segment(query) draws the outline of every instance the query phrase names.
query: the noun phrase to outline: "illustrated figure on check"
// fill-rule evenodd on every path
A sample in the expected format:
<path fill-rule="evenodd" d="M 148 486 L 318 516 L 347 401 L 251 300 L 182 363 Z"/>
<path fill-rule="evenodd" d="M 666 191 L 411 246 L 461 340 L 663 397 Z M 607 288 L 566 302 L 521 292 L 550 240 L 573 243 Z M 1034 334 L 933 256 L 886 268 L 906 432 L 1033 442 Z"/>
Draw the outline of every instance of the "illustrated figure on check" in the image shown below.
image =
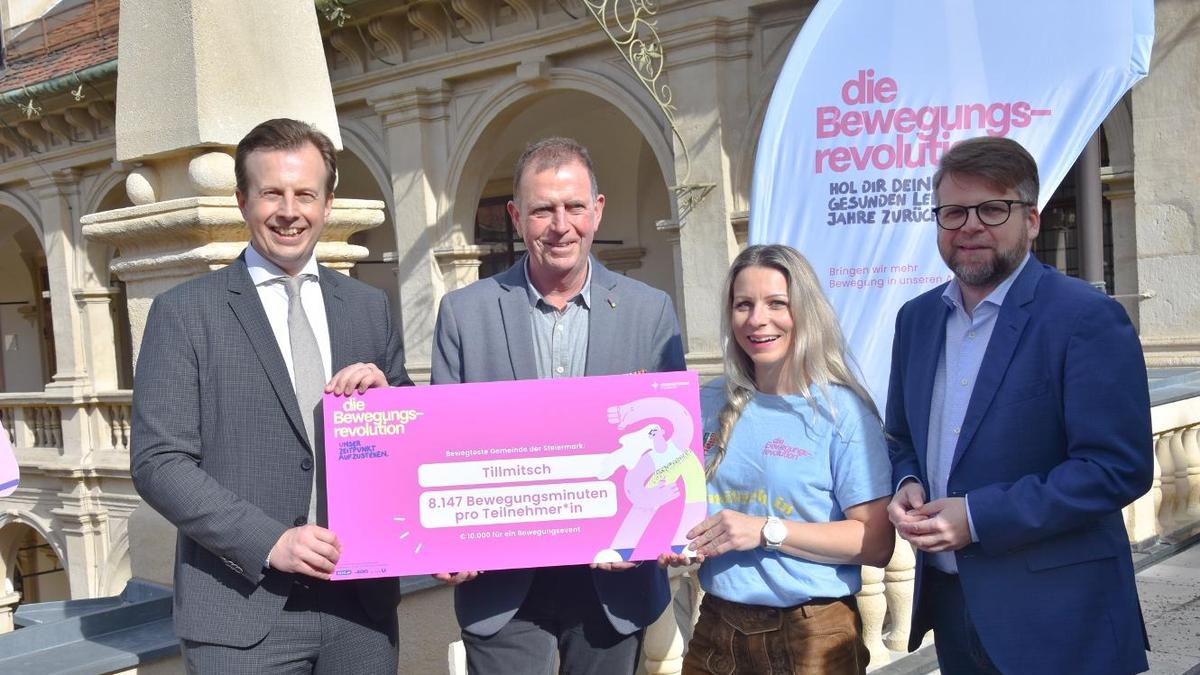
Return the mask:
<path fill-rule="evenodd" d="M 597 553 L 596 562 L 628 561 L 658 509 L 676 499 L 679 494 L 677 480 L 683 478 L 684 510 L 672 541 L 681 541 L 691 525 L 704 519 L 707 513 L 704 467 L 690 447 L 694 437 L 692 417 L 681 403 L 665 397 L 647 397 L 624 405 L 611 407 L 608 412 L 609 421 L 622 430 L 648 420 L 665 419 L 671 426 L 670 437 L 660 424 L 652 423 L 620 437 L 620 447 L 609 455 L 597 477 L 608 478 L 621 467 L 627 468 L 623 483 L 624 492 L 633 505 L 614 537 L 611 548 Z M 677 553 L 684 551 L 684 545 L 671 547 Z"/>

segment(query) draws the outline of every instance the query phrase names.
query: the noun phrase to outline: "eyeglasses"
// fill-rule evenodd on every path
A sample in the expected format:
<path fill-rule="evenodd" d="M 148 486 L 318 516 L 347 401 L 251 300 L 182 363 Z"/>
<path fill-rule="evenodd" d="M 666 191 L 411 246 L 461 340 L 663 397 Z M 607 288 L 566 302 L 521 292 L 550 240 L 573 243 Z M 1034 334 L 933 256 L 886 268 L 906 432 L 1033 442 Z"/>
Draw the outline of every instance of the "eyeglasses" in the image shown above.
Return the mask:
<path fill-rule="evenodd" d="M 1006 223 L 1011 215 L 1012 205 L 1017 204 L 1028 206 L 1034 205 L 1023 200 L 1001 199 L 995 199 L 982 202 L 972 206 L 949 204 L 932 208 L 938 226 L 946 230 L 957 230 L 965 225 L 970 211 L 974 210 L 978 219 L 983 225 L 995 227 Z"/>

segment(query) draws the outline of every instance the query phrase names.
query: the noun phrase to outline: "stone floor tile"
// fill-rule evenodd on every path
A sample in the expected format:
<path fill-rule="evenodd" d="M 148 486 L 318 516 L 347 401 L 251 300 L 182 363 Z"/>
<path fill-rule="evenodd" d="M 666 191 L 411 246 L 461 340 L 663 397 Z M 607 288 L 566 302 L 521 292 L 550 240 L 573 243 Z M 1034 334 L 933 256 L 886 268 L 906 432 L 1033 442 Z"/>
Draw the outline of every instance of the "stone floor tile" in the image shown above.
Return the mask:
<path fill-rule="evenodd" d="M 1188 656 L 1153 651 L 1148 654 L 1150 668 L 1147 672 L 1151 675 L 1183 675 L 1200 663 L 1197 658 Z"/>

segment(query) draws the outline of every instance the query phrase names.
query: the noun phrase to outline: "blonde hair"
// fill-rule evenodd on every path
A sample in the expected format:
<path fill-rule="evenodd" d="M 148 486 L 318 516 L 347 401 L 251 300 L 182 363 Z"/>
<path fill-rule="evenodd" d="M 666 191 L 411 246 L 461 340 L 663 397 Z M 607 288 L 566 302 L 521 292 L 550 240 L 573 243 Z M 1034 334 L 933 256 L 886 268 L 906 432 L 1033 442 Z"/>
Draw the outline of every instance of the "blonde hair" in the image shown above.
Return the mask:
<path fill-rule="evenodd" d="M 749 267 L 762 267 L 779 271 L 786 279 L 793 328 L 787 364 L 791 381 L 799 386 L 799 393 L 816 409 L 811 387 L 818 387 L 826 399 L 830 399 L 828 385 L 835 384 L 845 386 L 858 396 L 878 420 L 879 414 L 871 398 L 852 370 L 839 323 L 810 264 L 797 250 L 783 245 L 755 245 L 747 248 L 735 258 L 726 277 L 721 327 L 725 378 L 726 402 L 719 414 L 719 429 L 713 455 L 706 470 L 707 477 L 712 477 L 723 458 L 735 425 L 746 406 L 758 390 L 755 382 L 753 360 L 741 349 L 732 333 L 731 317 L 734 284 L 738 275 Z"/>

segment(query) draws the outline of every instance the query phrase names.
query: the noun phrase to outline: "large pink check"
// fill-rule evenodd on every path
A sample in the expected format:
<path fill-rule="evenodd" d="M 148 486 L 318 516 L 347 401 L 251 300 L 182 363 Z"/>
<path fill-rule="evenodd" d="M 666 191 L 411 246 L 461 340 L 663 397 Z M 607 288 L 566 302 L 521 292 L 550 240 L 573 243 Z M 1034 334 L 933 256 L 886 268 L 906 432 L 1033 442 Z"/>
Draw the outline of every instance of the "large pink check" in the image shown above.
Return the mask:
<path fill-rule="evenodd" d="M 701 445 L 698 376 L 689 372 L 373 389 L 360 396 L 324 398 L 328 522 L 344 547 L 333 579 L 341 579 L 653 559 L 670 549 L 681 551 L 686 532 L 706 516 L 706 492 Z"/>

